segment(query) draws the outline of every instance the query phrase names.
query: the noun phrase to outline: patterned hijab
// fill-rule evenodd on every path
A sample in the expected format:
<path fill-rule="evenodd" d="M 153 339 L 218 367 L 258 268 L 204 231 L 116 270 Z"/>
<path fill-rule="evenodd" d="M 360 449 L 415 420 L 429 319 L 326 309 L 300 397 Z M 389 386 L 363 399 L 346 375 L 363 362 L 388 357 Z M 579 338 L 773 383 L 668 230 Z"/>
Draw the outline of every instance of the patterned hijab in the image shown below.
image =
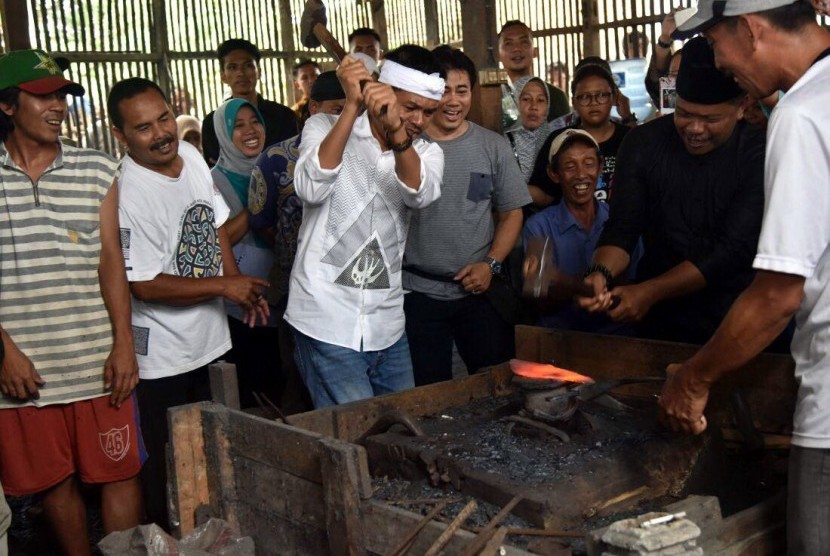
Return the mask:
<path fill-rule="evenodd" d="M 526 183 L 532 174 L 537 156 L 543 144 L 552 131 L 550 123 L 546 121 L 535 130 L 526 129 L 522 124 L 520 115 L 518 126 L 507 133 L 524 179 Z M 547 96 L 548 109 L 550 104 L 549 92 L 544 82 L 539 77 L 526 76 L 514 81 L 514 96 L 516 107 L 520 106 L 519 100 L 524 89 L 531 82 L 539 83 Z"/>
<path fill-rule="evenodd" d="M 257 157 L 247 158 L 233 143 L 232 136 L 238 112 L 244 106 L 250 106 L 261 123 L 265 125 L 264 119 L 256 107 L 246 100 L 235 98 L 223 103 L 215 112 L 213 117 L 214 125 L 220 148 L 219 158 L 214 169 L 218 170 L 229 180 L 243 207 L 247 207 L 248 201 L 248 189 L 250 178 L 254 168 Z"/>

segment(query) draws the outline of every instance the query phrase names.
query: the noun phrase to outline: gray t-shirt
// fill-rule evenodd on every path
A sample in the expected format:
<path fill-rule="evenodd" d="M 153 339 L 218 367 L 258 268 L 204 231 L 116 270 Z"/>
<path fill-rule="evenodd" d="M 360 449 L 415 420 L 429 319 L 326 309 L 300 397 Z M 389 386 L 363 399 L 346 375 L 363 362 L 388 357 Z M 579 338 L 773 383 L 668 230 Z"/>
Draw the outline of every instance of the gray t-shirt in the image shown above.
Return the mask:
<path fill-rule="evenodd" d="M 468 130 L 460 137 L 449 141 L 436 141 L 425 135 L 426 140 L 436 142 L 443 149 L 445 160 L 441 198 L 428 207 L 413 211 L 404 259 L 403 287 L 407 290 L 420 292 L 437 299 L 445 300 L 460 299 L 467 295 L 461 286 L 455 283 L 430 279 L 407 271 L 407 267 L 414 267 L 417 271 L 450 279 L 467 264 L 482 261 L 489 251 L 493 239 L 495 227 L 493 211 L 504 212 L 520 208 L 532 201 L 508 142 L 501 136 L 470 122 Z"/>

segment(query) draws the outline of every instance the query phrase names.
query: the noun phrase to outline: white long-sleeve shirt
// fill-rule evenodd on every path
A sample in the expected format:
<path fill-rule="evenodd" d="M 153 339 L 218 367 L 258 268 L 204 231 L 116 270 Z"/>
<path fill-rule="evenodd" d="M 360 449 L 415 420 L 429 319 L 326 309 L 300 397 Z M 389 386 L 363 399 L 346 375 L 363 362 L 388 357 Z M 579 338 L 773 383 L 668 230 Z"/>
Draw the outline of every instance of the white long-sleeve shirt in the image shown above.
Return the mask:
<path fill-rule="evenodd" d="M 398 340 L 404 333 L 403 291 L 401 284 L 401 266 L 409 224 L 409 208 L 424 208 L 440 197 L 440 185 L 443 173 L 444 159 L 440 146 L 416 139 L 414 147 L 421 160 L 420 185 L 417 190 L 410 188 L 397 177 L 393 151 L 382 152 L 379 144 L 372 134 L 366 113 L 357 119 L 345 147 L 341 164 L 333 169 L 322 169 L 319 160 L 319 147 L 335 123 L 336 117 L 324 114 L 312 117 L 305 124 L 294 180 L 295 191 L 303 202 L 303 220 L 299 233 L 298 250 L 291 276 L 286 320 L 303 334 L 321 341 L 355 350 L 374 351 L 387 348 Z"/>

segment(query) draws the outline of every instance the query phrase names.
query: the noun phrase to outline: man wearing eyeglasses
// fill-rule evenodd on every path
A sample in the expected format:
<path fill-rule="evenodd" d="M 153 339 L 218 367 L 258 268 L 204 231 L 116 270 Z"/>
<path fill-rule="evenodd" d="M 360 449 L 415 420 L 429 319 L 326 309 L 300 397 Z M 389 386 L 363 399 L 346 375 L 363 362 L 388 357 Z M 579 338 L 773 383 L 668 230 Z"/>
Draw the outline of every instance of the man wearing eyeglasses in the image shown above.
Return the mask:
<path fill-rule="evenodd" d="M 619 151 L 609 218 L 585 278 L 597 295 L 579 300 L 581 307 L 594 312 L 606 311 L 614 321 L 638 323 L 638 333 L 643 337 L 703 344 L 714 332 L 730 305 L 753 278 L 752 262 L 756 248 L 764 202 L 763 187 L 764 137 L 739 120 L 744 93 L 728 75 L 715 69 L 713 53 L 703 38 L 692 39 L 685 47 L 677 80 L 677 112 L 630 130 Z M 642 235 L 645 252 L 637 268 L 637 284 L 615 287 L 612 281 L 629 267 L 630 255 Z M 621 299 L 612 309 L 612 295 Z"/>
<path fill-rule="evenodd" d="M 616 164 L 616 156 L 624 137 L 631 128 L 611 119 L 611 109 L 616 104 L 619 93 L 607 63 L 598 57 L 596 60 L 583 61 L 577 69 L 571 87 L 573 95 L 572 100 L 576 117 L 574 121 L 567 127 L 551 134 L 542 146 L 537 157 L 529 182 L 529 187 L 535 187 L 547 197 L 548 204 L 556 202 L 562 197 L 561 186 L 554 182 L 549 175 L 547 155 L 554 140 L 567 129 L 581 129 L 589 133 L 599 145 L 603 166 L 594 195 L 599 202 L 608 202 L 613 187 Z"/>

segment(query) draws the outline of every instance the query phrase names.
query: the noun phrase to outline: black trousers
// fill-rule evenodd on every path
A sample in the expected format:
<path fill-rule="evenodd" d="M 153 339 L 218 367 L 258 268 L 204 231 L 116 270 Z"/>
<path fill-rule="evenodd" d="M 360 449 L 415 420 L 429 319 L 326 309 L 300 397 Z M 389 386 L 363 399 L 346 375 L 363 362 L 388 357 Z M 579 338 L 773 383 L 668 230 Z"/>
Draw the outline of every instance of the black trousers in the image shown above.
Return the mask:
<path fill-rule="evenodd" d="M 225 355 L 225 360 L 236 365 L 241 409 L 257 407 L 257 402 L 252 393 L 264 393 L 274 404 L 279 404 L 284 386 L 280 366 L 280 341 L 277 327 L 257 327 L 251 328 L 236 318 L 228 317 L 229 328 L 233 347 Z"/>
<path fill-rule="evenodd" d="M 409 342 L 416 386 L 452 379 L 452 346 L 454 341 L 469 372 L 474 373 L 482 368 L 506 361 L 513 357 L 515 350 L 514 331 L 513 326 L 502 319 L 484 295 L 469 295 L 461 299 L 449 301 L 436 300 L 417 292 L 405 294 L 404 308 L 406 317 L 406 331 Z"/>
<path fill-rule="evenodd" d="M 167 420 L 167 410 L 172 407 L 203 401 L 210 400 L 210 385 L 207 365 L 189 372 L 170 377 L 155 379 L 142 379 L 136 388 L 143 437 L 148 456 L 140 474 L 146 514 L 149 521 L 157 524 L 169 532 L 170 527 L 166 501 L 167 484 L 165 448 L 169 440 L 169 432 Z"/>

